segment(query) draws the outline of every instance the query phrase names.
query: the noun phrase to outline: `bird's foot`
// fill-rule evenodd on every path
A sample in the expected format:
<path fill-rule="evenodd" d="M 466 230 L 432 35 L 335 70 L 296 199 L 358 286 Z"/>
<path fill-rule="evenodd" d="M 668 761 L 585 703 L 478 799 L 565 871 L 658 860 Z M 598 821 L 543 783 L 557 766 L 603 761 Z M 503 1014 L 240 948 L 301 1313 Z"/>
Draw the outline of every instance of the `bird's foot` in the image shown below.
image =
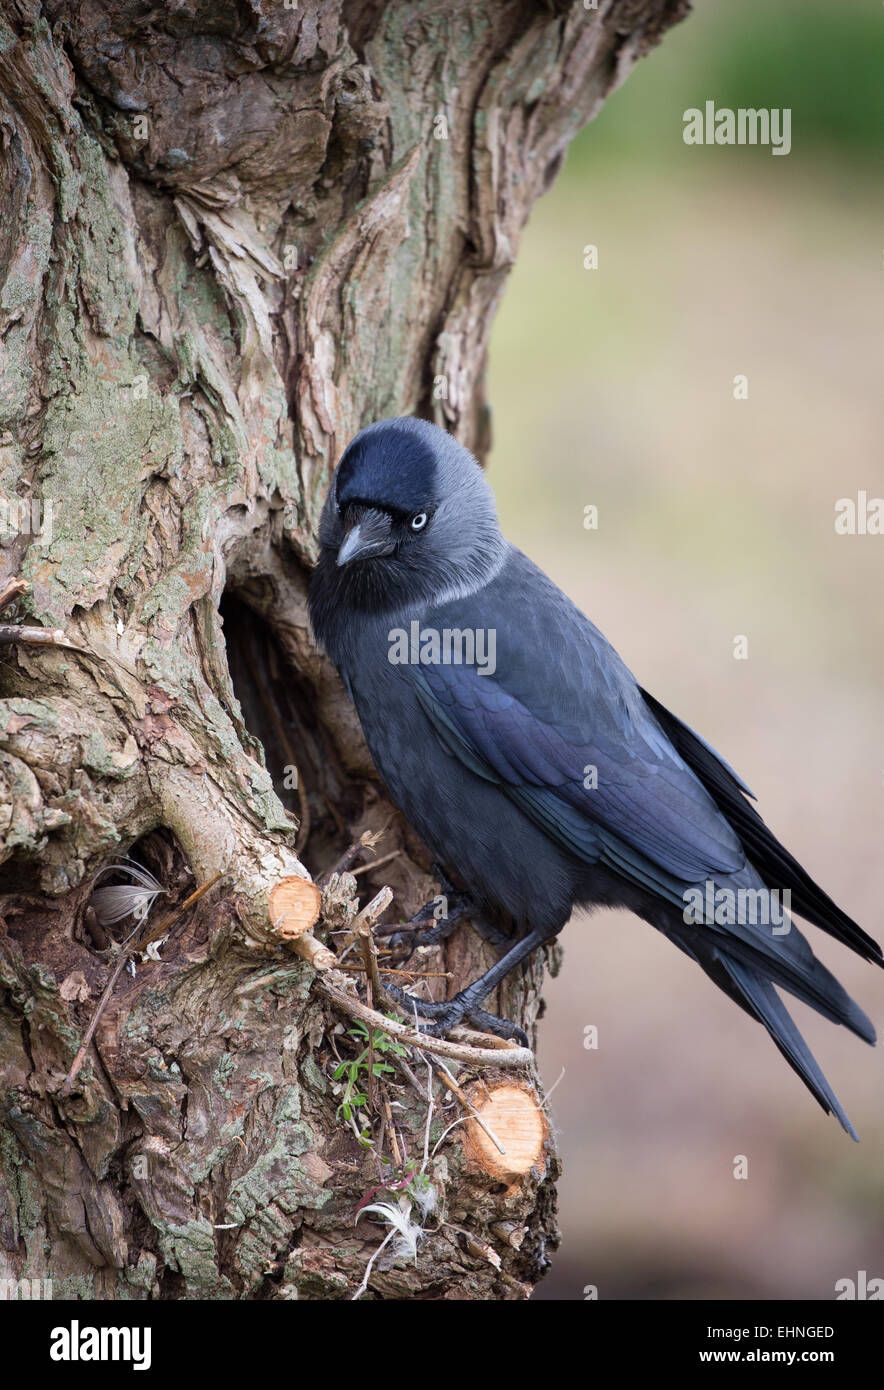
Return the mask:
<path fill-rule="evenodd" d="M 463 918 L 468 918 L 479 935 L 502 953 L 512 945 L 512 939 L 484 917 L 469 894 L 456 889 L 440 864 L 434 862 L 432 870 L 440 885 L 440 894 L 422 907 L 408 922 L 383 925 L 375 928 L 375 935 L 388 937 L 391 948 L 407 946 L 409 951 L 418 946 L 432 946 L 446 940 Z"/>
<path fill-rule="evenodd" d="M 441 893 L 427 903 L 407 922 L 382 925 L 375 928 L 375 935 L 388 937 L 390 946 L 395 948 L 407 945 L 409 952 L 417 946 L 430 946 L 438 944 L 448 937 L 463 918 L 471 914 L 472 904 L 468 894 L 457 891 L 439 864 L 432 864 L 433 872 L 440 885 Z"/>
<path fill-rule="evenodd" d="M 530 1043 L 526 1031 L 511 1021 L 478 1008 L 472 1008 L 465 1017 L 481 1032 L 488 1033 L 504 1039 L 517 1041 L 522 1047 L 530 1048 Z"/>
<path fill-rule="evenodd" d="M 487 1012 L 478 1007 L 478 997 L 471 986 L 465 988 L 448 1001 L 429 1001 L 420 999 L 395 986 L 385 983 L 385 987 L 391 996 L 411 1014 L 417 1014 L 419 1019 L 429 1021 L 416 1023 L 418 1030 L 430 1036 L 443 1036 L 466 1019 L 480 1030 L 505 1039 L 513 1039 L 527 1049 L 530 1045 L 526 1034 L 521 1027 L 507 1020 Z"/>

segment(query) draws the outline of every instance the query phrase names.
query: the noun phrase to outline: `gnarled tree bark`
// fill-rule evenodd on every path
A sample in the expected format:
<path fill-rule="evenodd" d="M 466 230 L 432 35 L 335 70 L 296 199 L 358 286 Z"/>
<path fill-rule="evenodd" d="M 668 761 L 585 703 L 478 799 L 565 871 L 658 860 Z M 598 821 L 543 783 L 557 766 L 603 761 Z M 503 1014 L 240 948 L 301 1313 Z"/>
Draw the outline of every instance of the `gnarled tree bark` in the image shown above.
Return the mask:
<path fill-rule="evenodd" d="M 4 212 L 0 236 L 0 490 L 4 505 L 0 582 L 19 575 L 29 587 L 0 619 L 20 629 L 0 650 L 0 1276 L 52 1279 L 55 1297 L 344 1298 L 356 1292 L 383 1232 L 356 1212 L 365 1199 L 401 1202 L 422 1229 L 415 1260 L 385 1247 L 366 1285 L 373 1296 L 514 1297 L 529 1293 L 554 1238 L 555 1154 L 542 1113 L 518 1132 L 509 1165 L 472 1119 L 439 1136 L 464 1111 L 437 1077 L 428 1127 L 424 1061 L 378 1076 L 363 1110 L 373 1147 L 361 1147 L 343 1113 L 335 1066 L 359 1053 L 345 1014 L 316 988 L 322 932 L 352 924 L 356 895 L 389 884 L 396 896 L 388 921 L 407 916 L 436 891 L 425 850 L 385 802 L 338 679 L 309 643 L 304 604 L 318 516 L 331 468 L 358 427 L 382 415 L 418 413 L 445 425 L 481 456 L 489 443 L 482 375 L 491 322 L 530 207 L 555 175 L 568 142 L 644 51 L 687 9 L 686 0 L 411 2 L 404 0 L 193 0 L 156 7 L 132 0 L 4 0 L 0 32 L 0 143 Z M 113 989 L 77 1078 L 64 1084 L 115 961 L 88 903 L 98 874 L 127 853 L 150 868 L 165 888 L 147 927 L 213 876 L 224 876 Z M 297 954 L 287 910 L 270 909 L 278 884 L 327 869 L 354 835 L 387 827 L 374 852 L 398 856 L 359 878 L 332 879 L 310 951 Z M 449 972 L 452 991 L 489 959 L 486 946 L 464 926 L 443 947 L 412 958 L 413 970 Z M 506 988 L 496 1007 L 535 1029 L 541 967 Z M 536 1076 L 508 1071 L 506 1095 L 538 1094 Z M 355 1001 L 358 975 L 333 969 L 334 990 Z M 62 630 L 67 645 L 29 641 L 27 628 Z M 536 1162 L 522 1152 L 536 1132 Z"/>

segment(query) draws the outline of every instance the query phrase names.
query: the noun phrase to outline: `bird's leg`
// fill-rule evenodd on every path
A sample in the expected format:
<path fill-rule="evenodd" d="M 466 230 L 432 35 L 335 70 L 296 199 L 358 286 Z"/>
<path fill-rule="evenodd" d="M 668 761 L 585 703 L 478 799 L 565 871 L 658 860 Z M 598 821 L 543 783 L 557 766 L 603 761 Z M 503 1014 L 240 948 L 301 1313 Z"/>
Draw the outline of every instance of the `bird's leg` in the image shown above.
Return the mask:
<path fill-rule="evenodd" d="M 409 923 L 375 928 L 376 935 L 388 935 L 391 948 L 405 944 L 407 934 L 415 938 L 408 942 L 408 951 L 425 946 L 433 946 L 447 939 L 462 920 L 467 918 L 479 936 L 502 954 L 513 944 L 513 939 L 484 917 L 472 901 L 465 895 L 461 895 L 458 901 L 450 907 L 447 916 L 440 918 L 433 927 L 424 926 L 430 919 L 427 914 L 434 909 L 434 903 L 429 903 L 416 914 Z"/>
<path fill-rule="evenodd" d="M 478 911 L 474 910 L 470 916 L 470 921 L 477 933 L 501 955 L 505 954 L 513 944 L 513 937 L 503 931 Z"/>
<path fill-rule="evenodd" d="M 454 1016 L 451 1011 L 458 1008 L 459 995 L 450 1001 L 431 1001 L 419 999 L 385 980 L 385 990 L 412 1015 L 437 1021 L 424 1026 L 418 1023 L 417 1028 L 431 1036 L 443 1035 L 465 1018 L 481 1031 L 506 1039 L 514 1039 L 525 1047 L 529 1046 L 527 1036 L 521 1027 L 507 1020 L 475 1007 Z"/>
<path fill-rule="evenodd" d="M 431 902 L 423 906 L 409 922 L 384 925 L 375 928 L 375 935 L 380 936 L 388 936 L 390 947 L 398 947 L 407 943 L 409 952 L 420 946 L 430 946 L 435 945 L 448 938 L 462 919 L 467 916 L 471 906 L 465 901 L 451 907 L 447 914 L 433 924 L 435 903 Z"/>
<path fill-rule="evenodd" d="M 390 937 L 391 948 L 405 944 L 406 937 L 420 933 L 419 939 L 409 943 L 411 949 L 418 945 L 431 946 L 445 940 L 463 918 L 468 916 L 475 922 L 477 915 L 476 910 L 468 894 L 457 891 L 440 864 L 433 864 L 433 872 L 439 882 L 446 909 L 445 915 L 437 918 L 438 898 L 433 899 L 422 907 L 409 922 L 376 927 L 375 935 Z"/>
<path fill-rule="evenodd" d="M 432 1035 L 440 1035 L 448 1031 L 467 1017 L 486 1030 L 503 1037 L 516 1037 L 523 1046 L 529 1046 L 525 1032 L 517 1025 L 487 1013 L 479 1008 L 482 1001 L 515 967 L 548 939 L 543 932 L 533 931 L 512 945 L 508 951 L 478 979 L 460 991 L 449 1001 L 436 1002 L 420 1000 L 395 986 L 385 985 L 389 993 L 401 1004 L 421 1017 L 434 1020 L 423 1030 Z"/>
<path fill-rule="evenodd" d="M 432 867 L 446 901 L 446 915 L 436 920 L 438 897 L 427 903 L 406 923 L 381 925 L 374 929 L 377 936 L 388 936 L 391 948 L 407 944 L 411 951 L 418 946 L 432 946 L 448 938 L 460 921 L 467 917 L 479 935 L 505 957 L 514 946 L 512 939 L 483 915 L 469 895 L 456 889 L 440 864 L 434 863 Z M 477 995 L 469 1010 L 453 1018 L 463 991 L 454 1000 L 441 1002 L 419 1000 L 388 982 L 386 986 L 389 993 L 408 1009 L 422 1016 L 439 1020 L 428 1032 L 444 1032 L 466 1016 L 481 1030 L 505 1038 L 516 1036 L 525 1047 L 528 1041 L 524 1031 L 508 1021 L 478 1008 L 478 1002 L 495 986 L 491 983 L 482 994 Z M 529 946 L 514 960 L 514 965 L 535 947 Z M 485 976 L 475 983 L 483 983 Z M 435 926 L 428 925 L 435 919 Z"/>

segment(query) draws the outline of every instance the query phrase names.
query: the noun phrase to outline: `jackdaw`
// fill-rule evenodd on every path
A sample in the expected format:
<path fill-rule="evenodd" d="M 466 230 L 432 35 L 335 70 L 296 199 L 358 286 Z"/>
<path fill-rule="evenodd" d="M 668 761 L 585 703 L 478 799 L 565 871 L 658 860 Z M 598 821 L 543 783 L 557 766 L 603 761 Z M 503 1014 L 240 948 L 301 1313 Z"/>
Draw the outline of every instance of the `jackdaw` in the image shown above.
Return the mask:
<path fill-rule="evenodd" d="M 473 920 L 510 927 L 499 962 L 446 1003 L 399 995 L 438 1033 L 467 1018 L 512 1036 L 520 1031 L 480 1009 L 481 1002 L 517 964 L 563 929 L 574 907 L 627 907 L 665 934 L 765 1029 L 819 1102 L 856 1139 L 848 1118 L 777 993 L 777 986 L 874 1044 L 874 1026 L 810 948 L 782 903 L 871 962 L 883 964 L 881 948 L 831 900 L 769 830 L 751 803 L 750 789 L 707 743 L 640 686 L 602 634 L 548 577 L 501 534 L 491 489 L 473 456 L 443 430 L 417 418 L 382 420 L 362 430 L 347 447 L 333 478 L 319 527 L 320 556 L 308 597 L 313 632 L 334 663 L 356 708 L 370 752 L 396 806 L 470 898 Z"/>

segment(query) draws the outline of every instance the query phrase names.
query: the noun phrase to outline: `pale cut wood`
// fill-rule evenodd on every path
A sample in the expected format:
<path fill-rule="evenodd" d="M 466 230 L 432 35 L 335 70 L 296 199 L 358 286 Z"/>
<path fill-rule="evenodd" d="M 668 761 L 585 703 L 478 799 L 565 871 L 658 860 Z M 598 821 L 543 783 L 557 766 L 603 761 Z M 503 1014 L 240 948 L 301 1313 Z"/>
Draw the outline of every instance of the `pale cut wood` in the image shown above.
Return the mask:
<path fill-rule="evenodd" d="M 281 879 L 269 892 L 269 919 L 276 933 L 287 940 L 292 941 L 306 934 L 318 922 L 321 906 L 321 892 L 315 883 L 298 875 L 294 875 Z"/>
<path fill-rule="evenodd" d="M 472 1117 L 465 1126 L 464 1149 L 469 1164 L 514 1187 L 535 1168 L 542 1172 L 546 1167 L 546 1144 L 550 1134 L 548 1121 L 539 1103 L 537 1093 L 529 1084 L 508 1080 L 497 1083 L 478 1083 L 468 1088 L 466 1093 L 485 1129 Z M 500 1152 L 486 1130 L 498 1140 L 504 1151 Z"/>

